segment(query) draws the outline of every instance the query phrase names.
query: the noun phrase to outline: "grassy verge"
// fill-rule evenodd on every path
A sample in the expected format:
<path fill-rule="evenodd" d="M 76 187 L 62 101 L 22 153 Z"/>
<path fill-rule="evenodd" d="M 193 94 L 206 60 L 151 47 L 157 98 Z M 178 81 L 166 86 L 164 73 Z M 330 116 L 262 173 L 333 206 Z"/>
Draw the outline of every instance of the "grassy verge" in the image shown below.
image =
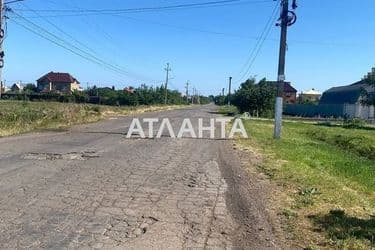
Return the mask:
<path fill-rule="evenodd" d="M 280 210 L 280 214 L 284 215 L 286 223 L 285 228 L 293 234 L 296 241 L 301 243 L 309 249 L 370 249 L 375 248 L 375 165 L 374 157 L 375 147 L 375 130 L 348 129 L 337 127 L 327 127 L 295 122 L 284 122 L 283 140 L 276 141 L 272 139 L 273 127 L 272 121 L 262 120 L 245 121 L 245 125 L 251 139 L 238 141 L 242 148 L 248 148 L 263 155 L 264 161 L 259 168 L 280 186 L 283 192 L 283 206 Z"/>
<path fill-rule="evenodd" d="M 86 104 L 57 103 L 53 102 L 31 102 L 9 101 L 0 101 L 0 137 L 13 135 L 41 129 L 54 129 L 68 127 L 73 125 L 98 121 L 106 117 L 116 115 L 128 115 L 134 113 L 139 113 L 177 108 L 180 106 L 150 106 L 128 107 L 120 107 L 102 106 Z"/>
<path fill-rule="evenodd" d="M 238 109 L 234 106 L 231 106 L 228 105 L 224 106 L 220 106 L 217 112 L 218 114 L 227 115 L 234 115 L 239 113 Z"/>

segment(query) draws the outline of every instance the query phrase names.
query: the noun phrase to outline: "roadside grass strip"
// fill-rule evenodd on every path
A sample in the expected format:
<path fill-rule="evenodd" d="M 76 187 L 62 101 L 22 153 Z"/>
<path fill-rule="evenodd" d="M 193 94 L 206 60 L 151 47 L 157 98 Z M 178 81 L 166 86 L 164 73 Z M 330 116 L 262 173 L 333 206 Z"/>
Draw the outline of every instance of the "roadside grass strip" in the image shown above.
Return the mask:
<path fill-rule="evenodd" d="M 279 140 L 273 140 L 273 121 L 251 119 L 244 123 L 251 140 L 237 140 L 240 147 L 255 150 L 263 156 L 263 163 L 258 168 L 281 187 L 282 191 L 289 197 L 284 203 L 280 213 L 286 218 L 288 230 L 292 230 L 296 240 L 303 243 L 306 247 L 312 249 L 319 248 L 370 249 L 375 247 L 375 131 L 367 129 L 355 129 L 339 127 L 325 127 L 314 124 L 292 122 L 284 122 L 283 139 Z"/>

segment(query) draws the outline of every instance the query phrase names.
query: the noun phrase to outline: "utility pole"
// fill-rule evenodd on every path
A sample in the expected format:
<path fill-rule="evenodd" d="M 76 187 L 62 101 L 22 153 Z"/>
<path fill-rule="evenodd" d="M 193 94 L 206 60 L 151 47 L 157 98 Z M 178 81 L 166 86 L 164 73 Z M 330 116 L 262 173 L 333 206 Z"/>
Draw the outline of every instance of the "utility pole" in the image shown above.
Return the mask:
<path fill-rule="evenodd" d="M 231 89 L 232 81 L 232 77 L 229 77 L 229 84 L 228 99 L 228 106 L 232 105 L 231 104 Z"/>
<path fill-rule="evenodd" d="M 167 63 L 167 67 L 165 68 L 166 72 L 166 76 L 165 89 L 165 98 L 164 103 L 167 104 L 168 94 L 168 87 L 169 77 L 169 73 L 171 70 L 170 65 L 171 64 Z"/>
<path fill-rule="evenodd" d="M 0 0 L 0 100 L 2 97 L 3 82 L 2 79 L 2 69 L 4 66 L 4 58 L 3 43 L 5 36 L 5 32 L 3 27 L 4 25 L 4 19 L 5 15 L 4 10 L 5 12 L 4 0 Z"/>
<path fill-rule="evenodd" d="M 187 104 L 189 104 L 189 81 L 187 81 L 186 86 L 186 96 Z"/>
<path fill-rule="evenodd" d="M 225 92 L 225 88 L 222 88 L 222 95 L 224 98 Z"/>
<path fill-rule="evenodd" d="M 194 104 L 195 98 L 195 94 L 196 90 L 194 86 L 193 88 L 192 100 L 192 104 Z"/>
<path fill-rule="evenodd" d="M 294 12 L 289 10 L 289 0 L 281 0 L 281 8 L 280 23 L 276 25 L 281 27 L 280 47 L 279 54 L 279 64 L 278 68 L 277 89 L 277 93 L 275 107 L 275 114 L 274 137 L 276 139 L 280 139 L 282 130 L 282 122 L 283 100 L 284 87 L 285 77 L 285 63 L 287 44 L 287 32 L 288 26 L 293 25 L 296 21 L 296 16 Z M 295 9 L 297 8 L 296 0 L 293 0 L 292 8 Z"/>

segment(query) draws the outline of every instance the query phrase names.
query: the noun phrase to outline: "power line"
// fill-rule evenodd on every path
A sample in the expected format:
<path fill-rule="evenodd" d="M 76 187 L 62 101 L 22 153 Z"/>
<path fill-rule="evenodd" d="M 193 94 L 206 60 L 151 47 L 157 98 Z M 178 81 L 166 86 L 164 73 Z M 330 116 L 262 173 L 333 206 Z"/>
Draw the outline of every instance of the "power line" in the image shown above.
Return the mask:
<path fill-rule="evenodd" d="M 54 34 L 19 14 L 11 10 L 11 13 L 15 15 L 22 20 L 28 24 L 29 26 L 16 21 L 12 17 L 12 21 L 18 25 L 23 27 L 35 34 L 51 42 L 53 41 L 54 44 L 66 49 L 76 55 L 81 57 L 106 69 L 115 72 L 120 75 L 128 76 L 132 76 L 134 78 L 140 79 L 145 78 L 134 73 L 125 70 L 119 66 L 115 64 L 109 63 L 86 51 L 69 42 Z M 32 29 L 30 25 L 33 27 Z M 39 30 L 37 31 L 33 29 Z"/>
<path fill-rule="evenodd" d="M 13 3 L 25 1 L 23 0 L 11 0 L 13 1 L 9 1 L 4 3 L 5 5 Z"/>
<path fill-rule="evenodd" d="M 113 41 L 114 40 L 112 36 L 97 24 L 94 22 L 89 22 L 85 19 L 82 18 L 81 20 L 83 20 L 87 25 L 92 26 L 95 30 L 96 31 L 100 31 L 103 35 L 104 38 L 107 38 L 105 39 L 113 44 L 114 44 Z M 68 5 L 66 2 L 62 2 L 63 5 L 66 6 L 70 7 L 84 10 L 85 9 L 74 5 L 73 5 L 71 1 L 70 2 Z M 58 6 L 56 3 L 56 2 L 49 0 L 49 2 L 53 4 Z M 117 46 L 112 46 L 115 47 L 119 47 Z"/>
<path fill-rule="evenodd" d="M 33 33 L 38 36 L 43 38 L 52 43 L 62 48 L 67 50 L 76 55 L 91 62 L 100 66 L 104 66 L 104 65 L 99 63 L 91 58 L 79 53 L 65 45 L 51 39 L 47 36 L 40 33 L 31 28 L 26 25 L 14 20 L 11 21 L 14 22 L 14 23 Z M 117 73 L 120 73 L 116 71 L 114 71 Z"/>
<path fill-rule="evenodd" d="M 202 29 L 194 27 L 182 26 L 164 23 L 157 21 L 138 18 L 127 16 L 121 14 L 115 13 L 109 13 L 107 14 L 115 17 L 119 17 L 140 22 L 148 23 L 156 25 L 163 26 L 176 29 L 209 34 L 242 39 L 251 40 L 258 40 L 262 38 L 259 36 L 248 36 L 240 34 L 222 32 L 213 30 Z M 369 46 L 374 47 L 375 43 L 349 43 L 333 41 L 326 41 L 300 40 L 290 39 L 289 44 L 295 43 L 298 44 L 306 44 L 320 46 L 336 46 L 351 47 L 356 46 L 360 47 L 365 46 Z M 39 15 L 37 16 L 24 16 L 30 19 L 51 18 L 71 17 L 86 16 L 84 15 L 61 15 L 47 16 Z M 264 40 L 268 41 L 279 42 L 279 38 L 267 38 Z M 104 35 L 109 36 L 109 34 L 107 33 Z"/>
<path fill-rule="evenodd" d="M 260 37 L 252 36 L 246 36 L 239 34 L 234 34 L 216 31 L 214 31 L 203 29 L 191 27 L 181 26 L 171 24 L 163 23 L 162 22 L 149 20 L 120 15 L 114 14 L 111 15 L 113 16 L 133 20 L 135 21 L 149 23 L 157 25 L 164 26 L 176 29 L 191 31 L 216 35 L 231 37 L 235 37 L 239 38 L 255 40 L 259 38 Z M 275 39 L 273 40 L 277 41 L 279 40 Z"/>
<path fill-rule="evenodd" d="M 247 35 L 229 33 L 197 28 L 193 27 L 180 26 L 171 24 L 164 23 L 157 21 L 142 19 L 128 16 L 124 16 L 118 13 L 107 13 L 110 15 L 136 21 L 154 24 L 157 25 L 164 26 L 176 29 L 185 30 L 196 32 L 229 37 L 234 37 L 244 39 L 254 40 L 258 40 L 262 38 L 261 36 L 245 36 Z M 309 44 L 313 45 L 330 46 L 363 46 L 363 44 L 349 43 L 345 43 L 326 41 L 292 40 L 289 40 L 289 43 Z M 67 11 L 76 11 L 89 12 L 94 10 L 92 10 L 69 5 L 80 10 L 73 9 L 75 10 L 44 10 L 16 9 L 13 10 L 22 11 L 35 12 L 41 11 L 45 12 L 52 11 L 50 12 Z M 38 14 L 35 16 L 26 16 L 24 17 L 35 19 L 48 17 L 49 18 L 63 17 L 66 15 L 56 16 L 45 16 Z M 271 3 L 272 1 L 263 0 L 261 1 L 256 1 L 244 2 L 241 4 L 258 3 Z M 279 38 L 268 38 L 265 40 L 270 41 L 279 42 Z M 372 43 L 365 44 L 369 46 L 373 46 L 375 45 Z M 235 3 L 242 0 L 237 0 L 233 3 Z M 23 1 L 25 0 L 19 0 L 13 2 Z M 85 16 L 80 14 L 75 16 Z M 106 37 L 110 34 L 105 33 Z M 120 11 L 125 9 L 119 9 Z M 217 2 L 222 2 L 221 0 Z M 100 11 L 99 9 L 95 11 Z M 103 33 L 105 32 L 101 30 Z"/>
<path fill-rule="evenodd" d="M 120 54 L 119 52 L 124 50 L 118 44 L 114 43 L 114 38 L 107 32 L 97 24 L 94 22 L 89 22 L 86 20 L 82 18 L 83 21 L 88 25 L 94 27 L 95 31 L 97 32 L 101 32 L 103 36 L 100 37 L 104 37 L 112 46 L 110 46 L 114 55 L 118 55 Z M 85 9 L 78 6 L 75 6 L 70 0 L 70 4 L 68 4 L 64 2 L 58 2 L 61 3 L 65 6 L 72 8 L 76 8 L 78 9 L 85 10 Z M 157 80 L 146 77 L 140 77 L 148 81 L 157 82 L 162 82 L 162 80 Z M 49 2 L 53 4 L 58 6 L 55 1 L 49 0 Z M 118 17 L 114 14 L 112 14 L 112 15 Z M 88 35 L 90 35 L 89 32 Z"/>
<path fill-rule="evenodd" d="M 53 40 L 46 36 L 40 33 L 39 33 L 31 28 L 13 19 L 12 22 L 13 22 L 18 25 L 31 32 L 38 36 L 43 38 L 52 43 L 62 48 L 67 50 L 76 55 L 83 58 L 100 66 L 104 66 L 103 65 L 98 63 L 98 62 L 93 60 L 89 57 L 87 57 L 81 54 L 66 46 L 58 42 Z"/>
<path fill-rule="evenodd" d="M 271 24 L 266 32 L 253 56 L 252 60 L 251 60 L 249 65 L 246 71 L 243 76 L 244 77 L 246 78 L 250 72 L 250 69 L 251 71 L 253 64 L 254 66 L 255 61 L 257 58 L 268 36 L 269 35 L 273 25 L 272 26 L 272 22 Z M 272 20 L 275 21 L 276 21 L 276 18 Z"/>
<path fill-rule="evenodd" d="M 217 7 L 232 5 L 245 4 L 267 3 L 271 3 L 271 0 L 223 0 L 219 1 L 214 1 L 199 3 L 192 3 L 173 5 L 166 6 L 144 7 L 133 8 L 117 9 L 68 9 L 62 10 L 40 9 L 35 11 L 50 13 L 75 13 L 80 15 L 85 14 L 101 14 L 124 13 L 132 13 L 149 12 L 158 11 L 173 10 L 194 8 Z M 20 9 L 16 9 L 14 10 L 27 12 L 30 10 Z"/>
<path fill-rule="evenodd" d="M 52 33 L 27 19 L 13 11 L 10 13 L 12 13 L 19 17 L 24 21 L 35 28 L 39 30 L 39 32 L 13 19 L 10 19 L 15 23 L 45 39 L 63 48 L 68 50 L 76 55 L 77 55 L 98 65 L 104 66 L 105 68 L 113 71 L 122 75 L 130 74 L 122 69 L 116 66 L 104 61 L 101 59 L 87 52 L 65 40 Z M 45 34 L 41 34 L 40 31 Z"/>
<path fill-rule="evenodd" d="M 210 34 L 226 36 L 231 37 L 235 37 L 247 39 L 254 39 L 252 40 L 258 39 L 258 37 L 252 36 L 246 36 L 238 34 L 233 34 L 221 32 L 195 28 L 173 25 L 165 23 L 154 21 L 136 18 L 128 16 L 119 15 L 118 13 L 109 13 L 113 16 L 124 18 L 136 21 L 150 23 L 158 25 L 165 26 L 177 29 L 195 31 L 195 32 L 206 33 Z M 28 8 L 26 9 L 16 9 L 14 10 L 21 11 L 27 11 L 36 13 L 37 16 L 29 17 L 31 16 L 26 16 L 24 17 L 31 18 L 41 18 L 45 20 L 48 16 L 43 16 L 38 13 L 38 12 L 43 11 L 50 11 L 48 10 L 37 10 Z M 80 10 L 73 10 L 76 11 L 89 12 L 93 10 L 91 10 L 82 8 L 70 5 Z M 236 1 L 230 0 L 232 1 L 222 1 L 210 2 L 208 3 L 231 2 L 237 2 L 242 0 L 234 0 Z M 267 1 L 263 0 L 264 1 L 252 1 L 249 3 L 264 2 L 269 2 L 271 1 Z M 60 17 L 58 16 L 49 16 L 51 17 Z M 205 3 L 202 3 L 198 5 L 201 5 Z M 279 40 L 275 39 L 273 40 L 277 41 Z M 179 6 L 184 6 L 182 5 L 176 5 Z M 56 10 L 50 10 L 53 11 L 58 11 Z M 67 10 L 62 10 L 65 11 L 69 11 Z M 194 4 L 197 5 L 199 4 Z M 51 24 L 49 21 L 48 22 Z"/>
<path fill-rule="evenodd" d="M 56 29 L 74 41 L 78 44 L 82 46 L 86 49 L 90 51 L 94 54 L 97 55 L 98 53 L 87 45 L 81 42 L 68 33 L 63 30 L 59 27 L 50 21 L 46 18 L 42 16 L 36 11 L 23 4 L 28 10 L 35 13 L 41 18 L 51 25 Z M 121 71 L 120 74 L 127 74 L 133 76 L 133 77 L 145 80 L 155 82 L 159 82 L 160 80 L 151 79 L 151 78 L 139 75 L 133 72 L 129 72 L 128 70 L 124 70 L 121 66 L 115 63 L 110 63 L 111 67 L 113 67 Z M 99 58 L 81 49 L 76 47 L 73 45 L 75 48 L 98 60 L 99 60 L 105 64 L 110 64 Z M 18 18 L 26 19 L 25 17 L 18 14 Z M 73 44 L 70 44 L 64 40 L 62 41 L 71 45 Z M 109 34 L 105 32 L 105 35 L 109 36 Z M 103 30 L 100 31 L 104 32 Z M 109 38 L 106 39 L 110 40 Z"/>
<path fill-rule="evenodd" d="M 88 22 L 86 19 L 82 18 L 83 21 L 88 25 L 93 27 L 97 34 L 99 32 L 103 35 L 99 37 L 103 37 L 112 45 L 110 49 L 112 49 L 112 55 L 118 56 L 120 51 L 123 51 L 123 48 L 121 48 L 116 44 L 112 41 L 114 40 L 112 36 L 97 24 L 94 22 Z M 74 5 L 70 2 L 70 5 L 65 2 L 58 2 L 70 8 L 84 9 Z M 148 81 L 153 81 L 155 82 L 160 80 L 157 80 L 141 76 L 143 77 L 139 77 Z M 96 40 L 99 38 L 93 36 L 89 33 L 85 32 L 88 30 L 84 30 L 84 32 L 94 40 Z M 97 53 L 94 50 L 78 41 L 80 44 L 87 48 L 95 54 Z M 56 2 L 49 0 L 49 2 L 57 6 L 58 6 Z M 34 10 L 34 12 L 38 13 L 38 17 L 44 18 L 38 12 Z M 117 66 L 120 67 L 119 65 L 113 62 L 112 63 Z"/>
<path fill-rule="evenodd" d="M 277 14 L 278 4 L 276 4 L 276 5 L 271 14 L 271 15 L 267 21 L 265 26 L 255 45 L 251 51 L 251 52 L 248 58 L 244 64 L 240 71 L 237 75 L 238 79 L 236 82 L 236 84 L 242 81 L 244 79 L 243 78 L 247 77 L 256 59 L 259 54 L 262 47 L 270 32 L 272 27 L 275 20 L 275 15 Z"/>
<path fill-rule="evenodd" d="M 84 52 L 88 54 L 98 60 L 99 60 L 105 64 L 109 64 L 103 60 L 97 57 L 92 55 L 92 54 L 88 53 L 89 50 L 93 54 L 97 54 L 97 52 L 93 49 L 88 46 L 77 39 L 73 37 L 73 36 L 66 32 L 43 16 L 40 16 L 35 10 L 31 9 L 25 4 L 22 3 L 27 9 L 35 13 L 39 16 L 45 21 L 49 24 L 51 25 L 60 32 L 71 39 L 72 40 L 83 47 L 88 50 L 87 53 L 85 50 Z M 125 74 L 130 74 L 129 72 L 122 69 L 123 68 L 119 65 L 115 63 L 111 63 L 112 66 L 110 67 L 114 67 L 121 70 L 122 71 L 124 71 Z M 136 77 L 140 78 L 144 78 L 145 77 L 139 76 Z M 82 51 L 79 47 L 78 49 L 81 51 Z M 135 74 L 133 73 L 133 75 L 137 75 Z"/>
<path fill-rule="evenodd" d="M 66 32 L 59 27 L 57 25 L 50 21 L 46 18 L 40 15 L 34 10 L 29 8 L 26 4 L 22 3 L 22 5 L 26 7 L 26 8 L 34 13 L 35 13 L 45 21 L 52 26 L 57 30 L 78 44 L 82 46 L 93 53 L 97 53 L 95 51 L 77 39 L 75 38 L 67 32 Z"/>

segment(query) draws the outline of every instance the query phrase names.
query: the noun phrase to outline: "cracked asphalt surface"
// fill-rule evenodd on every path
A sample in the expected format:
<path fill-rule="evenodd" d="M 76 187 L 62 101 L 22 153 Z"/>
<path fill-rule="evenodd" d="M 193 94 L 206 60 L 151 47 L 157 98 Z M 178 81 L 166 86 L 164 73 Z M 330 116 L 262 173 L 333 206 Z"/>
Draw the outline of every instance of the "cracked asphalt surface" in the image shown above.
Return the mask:
<path fill-rule="evenodd" d="M 246 178 L 240 170 L 240 163 L 230 141 L 202 139 L 173 139 L 166 137 L 159 139 L 126 139 L 125 134 L 132 120 L 130 116 L 115 118 L 93 124 L 77 126 L 65 131 L 45 132 L 28 134 L 0 139 L 0 248 L 5 249 L 43 248 L 52 249 L 252 249 L 279 249 L 278 244 L 266 211 L 260 185 L 255 183 L 239 187 L 242 181 L 237 178 Z M 184 109 L 143 114 L 134 117 L 141 118 L 148 117 L 169 118 L 176 130 L 183 118 L 206 118 L 215 117 L 214 106 L 203 106 Z M 251 185 L 258 185 L 253 190 Z"/>

